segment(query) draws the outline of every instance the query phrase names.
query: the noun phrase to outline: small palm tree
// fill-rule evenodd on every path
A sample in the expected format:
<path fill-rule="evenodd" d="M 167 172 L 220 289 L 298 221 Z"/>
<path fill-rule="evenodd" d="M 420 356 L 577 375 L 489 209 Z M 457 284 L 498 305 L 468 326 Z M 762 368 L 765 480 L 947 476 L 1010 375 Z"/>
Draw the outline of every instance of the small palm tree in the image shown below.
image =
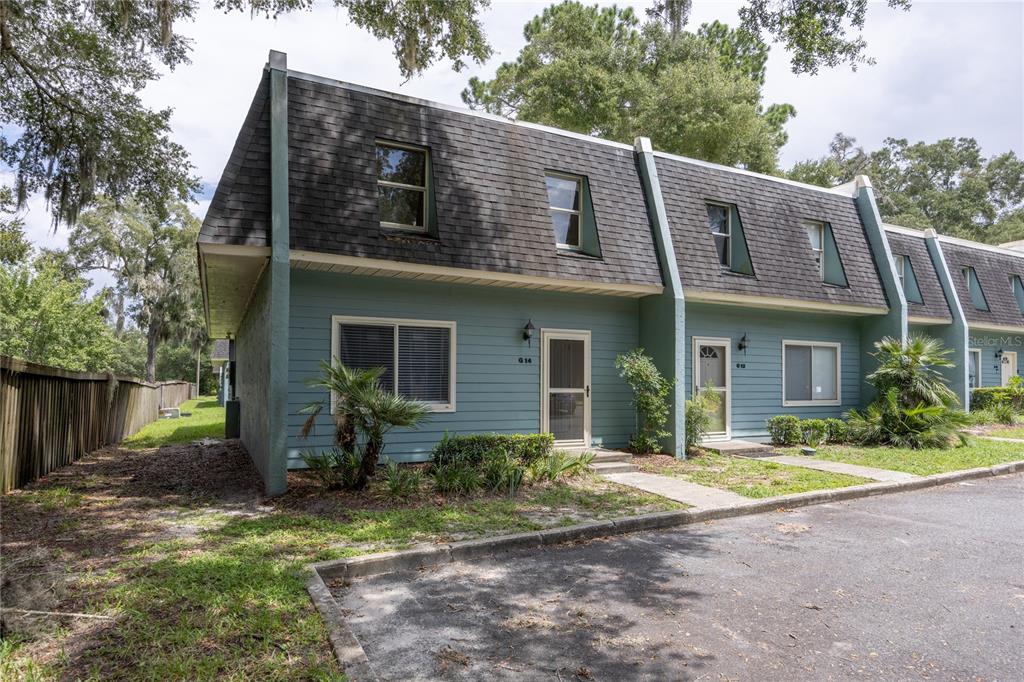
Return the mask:
<path fill-rule="evenodd" d="M 881 396 L 895 388 L 900 404 L 905 407 L 924 406 L 942 406 L 953 408 L 959 405 L 958 397 L 949 387 L 940 369 L 955 366 L 949 357 L 952 351 L 944 347 L 941 341 L 923 334 L 917 333 L 910 335 L 905 345 L 897 339 L 887 337 L 875 343 L 877 351 L 874 355 L 879 361 L 879 367 L 866 378 L 878 391 Z"/>
<path fill-rule="evenodd" d="M 351 483 L 351 489 L 362 490 L 375 472 L 377 463 L 383 453 L 384 437 L 394 427 L 416 427 L 428 414 L 428 407 L 422 402 L 405 398 L 382 387 L 379 380 L 384 372 L 383 368 L 360 369 L 347 367 L 336 358 L 333 363 L 321 362 L 322 376 L 307 382 L 310 386 L 329 390 L 334 396 L 335 443 L 342 452 L 355 454 L 359 461 L 359 468 Z M 301 438 L 307 437 L 326 403 L 321 400 L 309 404 L 301 411 L 309 415 L 301 430 Z"/>

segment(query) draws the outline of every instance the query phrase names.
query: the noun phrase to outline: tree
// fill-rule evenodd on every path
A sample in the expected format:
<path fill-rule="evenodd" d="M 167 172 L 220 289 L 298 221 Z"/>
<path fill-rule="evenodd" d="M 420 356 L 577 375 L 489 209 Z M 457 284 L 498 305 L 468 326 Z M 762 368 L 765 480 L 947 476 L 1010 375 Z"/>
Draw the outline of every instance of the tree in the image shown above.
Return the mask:
<path fill-rule="evenodd" d="M 461 96 L 469 107 L 629 143 L 638 135 L 648 136 L 659 149 L 731 165 L 742 164 L 756 171 L 774 170 L 778 150 L 787 139 L 782 126 L 795 112 L 789 104 L 763 109 L 760 98 L 768 47 L 748 33 L 718 23 L 703 25 L 697 33 L 675 32 L 657 19 L 642 25 L 630 8 L 585 6 L 572 0 L 545 9 L 524 26 L 526 44 L 514 62 L 502 63 L 491 81 L 472 78 Z"/>
<path fill-rule="evenodd" d="M 181 22 L 193 19 L 198 4 L 191 0 L 161 0 L 157 2 L 49 0 L 0 0 L 0 128 L 0 160 L 15 170 L 17 203 L 22 206 L 29 195 L 41 190 L 53 211 L 54 223 L 74 224 L 80 212 L 101 194 L 118 203 L 130 197 L 162 219 L 171 203 L 188 200 L 198 186 L 185 150 L 169 139 L 171 110 L 151 111 L 142 105 L 138 92 L 159 77 L 159 68 L 173 69 L 187 62 L 191 42 L 173 29 Z M 467 58 L 480 62 L 491 55 L 477 16 L 488 0 L 335 0 L 335 5 L 347 12 L 350 21 L 379 38 L 393 41 L 402 74 L 410 78 L 442 58 L 450 58 L 459 69 Z M 227 12 L 244 10 L 270 16 L 313 8 L 314 0 L 217 0 L 216 6 Z"/>
<path fill-rule="evenodd" d="M 1011 151 L 986 159 L 974 138 L 946 138 L 933 143 L 918 142 L 911 144 L 905 139 L 886 138 L 880 150 L 869 152 L 857 146 L 855 138 L 838 133 L 831 144 L 829 154 L 819 159 L 798 163 L 787 174 L 790 178 L 824 186 L 832 186 L 849 181 L 859 174 L 868 174 L 875 188 L 882 217 L 892 222 L 911 227 L 936 229 L 940 233 L 994 243 L 1024 238 L 1024 161 Z"/>
<path fill-rule="evenodd" d="M 0 265 L 0 355 L 18 357 L 31 362 L 58 367 L 73 371 L 109 371 L 116 353 L 116 342 L 103 316 L 103 301 L 101 297 L 88 298 L 86 293 L 90 283 L 83 279 L 67 279 L 57 270 L 44 262 L 38 269 L 26 263 L 10 266 Z"/>
<path fill-rule="evenodd" d="M 0 186 L 0 265 L 15 265 L 26 261 L 32 249 L 31 244 L 24 235 L 24 225 L 22 220 L 14 214 L 14 204 L 13 193 L 9 187 Z"/>
<path fill-rule="evenodd" d="M 173 204 L 164 218 L 146 211 L 142 205 L 130 200 L 119 208 L 108 199 L 101 199 L 97 207 L 85 213 L 70 234 L 66 258 L 78 271 L 105 270 L 113 274 L 116 283 L 109 294 L 117 321 L 115 327 L 118 334 L 123 333 L 126 318 L 130 317 L 146 337 L 145 379 L 156 380 L 156 358 L 159 344 L 168 340 L 191 343 L 194 350 L 206 341 L 201 315 L 201 299 L 194 250 L 200 224 L 184 204 Z"/>

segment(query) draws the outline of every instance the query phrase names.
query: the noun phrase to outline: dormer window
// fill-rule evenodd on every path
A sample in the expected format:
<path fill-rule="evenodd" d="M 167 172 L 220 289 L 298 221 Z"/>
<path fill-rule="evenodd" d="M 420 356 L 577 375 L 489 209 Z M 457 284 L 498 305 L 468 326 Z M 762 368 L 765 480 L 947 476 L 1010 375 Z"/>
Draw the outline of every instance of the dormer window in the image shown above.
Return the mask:
<path fill-rule="evenodd" d="M 1015 274 L 1010 276 L 1012 290 L 1021 312 L 1024 315 L 1024 283 L 1020 275 Z"/>
<path fill-rule="evenodd" d="M 969 266 L 962 266 L 961 270 L 968 293 L 976 310 L 988 311 L 989 307 L 976 272 L 974 268 Z"/>
<path fill-rule="evenodd" d="M 898 277 L 902 290 L 906 293 L 906 277 L 905 273 L 906 267 L 906 258 L 902 255 L 894 255 L 894 260 Z"/>
<path fill-rule="evenodd" d="M 549 203 L 549 210 L 557 248 L 581 251 L 582 178 L 565 175 L 547 174 L 546 179 L 546 184 Z"/>
<path fill-rule="evenodd" d="M 810 243 L 814 259 L 819 272 L 820 277 L 824 280 L 823 252 L 824 240 L 824 224 L 819 222 L 813 222 L 809 221 L 804 224 Z"/>
<path fill-rule="evenodd" d="M 820 279 L 823 283 L 843 287 L 848 286 L 848 282 L 832 228 L 829 222 L 807 220 L 803 224 L 808 238 L 815 264 L 817 267 Z"/>
<path fill-rule="evenodd" d="M 717 254 L 720 265 L 727 268 L 731 267 L 731 221 L 729 207 L 718 204 L 707 204 L 707 211 L 710 230 L 713 236 Z"/>
<path fill-rule="evenodd" d="M 428 201 L 428 152 L 424 149 L 388 142 L 377 141 L 376 146 L 376 156 L 380 221 L 382 227 L 420 233 L 427 233 Z"/>
<path fill-rule="evenodd" d="M 754 275 L 753 268 L 737 206 L 732 204 L 707 201 L 706 208 L 710 232 L 714 243 L 717 259 L 721 267 L 727 269 L 731 272 L 746 275 Z"/>
<path fill-rule="evenodd" d="M 898 278 L 904 295 L 908 302 L 922 304 L 923 298 L 913 268 L 912 262 L 909 256 L 894 254 L 894 261 Z"/>

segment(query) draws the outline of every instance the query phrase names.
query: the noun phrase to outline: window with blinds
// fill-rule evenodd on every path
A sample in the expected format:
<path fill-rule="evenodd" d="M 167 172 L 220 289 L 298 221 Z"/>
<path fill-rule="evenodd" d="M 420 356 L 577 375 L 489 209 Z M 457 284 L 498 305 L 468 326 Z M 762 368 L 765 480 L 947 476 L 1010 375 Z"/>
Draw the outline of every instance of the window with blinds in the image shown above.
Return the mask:
<path fill-rule="evenodd" d="M 421 401 L 432 405 L 436 411 L 454 411 L 454 344 L 455 322 L 445 322 L 346 318 L 335 316 L 334 354 L 346 367 L 364 369 L 379 367 L 385 369 L 380 380 L 383 387 L 407 398 Z"/>

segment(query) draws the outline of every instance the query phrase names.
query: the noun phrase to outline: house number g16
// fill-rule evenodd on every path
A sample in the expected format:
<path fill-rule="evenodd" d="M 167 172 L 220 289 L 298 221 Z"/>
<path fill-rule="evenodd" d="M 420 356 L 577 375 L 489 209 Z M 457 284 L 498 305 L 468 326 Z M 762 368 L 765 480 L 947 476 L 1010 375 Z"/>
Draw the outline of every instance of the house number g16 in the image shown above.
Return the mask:
<path fill-rule="evenodd" d="M 736 363 L 736 368 L 742 369 L 746 367 L 745 363 Z"/>

